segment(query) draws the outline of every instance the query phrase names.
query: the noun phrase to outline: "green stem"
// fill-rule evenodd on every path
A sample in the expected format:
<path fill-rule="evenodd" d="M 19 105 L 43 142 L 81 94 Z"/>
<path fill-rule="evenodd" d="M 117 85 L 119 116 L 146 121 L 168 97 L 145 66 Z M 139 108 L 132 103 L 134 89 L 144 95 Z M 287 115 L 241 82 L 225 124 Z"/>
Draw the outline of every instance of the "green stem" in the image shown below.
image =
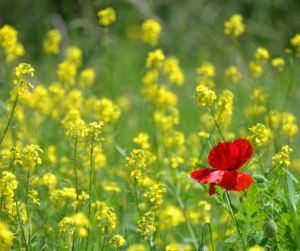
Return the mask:
<path fill-rule="evenodd" d="M 213 251 L 215 251 L 213 241 L 211 227 L 209 223 L 205 223 L 204 227 L 203 225 L 202 236 L 202 243 L 205 243 L 203 242 L 204 238 L 204 230 L 206 225 L 210 226 L 209 227 L 211 240 L 212 248 Z"/>
<path fill-rule="evenodd" d="M 289 99 L 292 88 L 293 81 L 295 73 L 295 54 L 293 54 L 293 56 L 291 60 L 291 64 L 292 66 L 290 78 L 288 89 L 287 95 L 286 99 L 282 108 L 282 112 L 284 112 L 286 109 Z"/>
<path fill-rule="evenodd" d="M 76 193 L 76 197 L 77 203 L 79 200 L 79 188 L 78 184 L 77 167 L 77 150 L 78 136 L 76 136 L 74 143 L 74 167 L 73 172 L 75 176 L 75 183 Z M 75 241 L 76 237 L 74 232 L 72 240 L 72 251 L 76 250 L 75 249 Z M 78 213 L 79 205 L 76 208 L 76 213 Z"/>
<path fill-rule="evenodd" d="M 259 147 L 257 146 L 258 157 L 258 161 L 260 165 L 260 167 L 265 178 L 266 178 L 266 174 L 264 170 L 261 162 L 260 155 Z"/>
<path fill-rule="evenodd" d="M 15 200 L 17 211 L 18 223 L 21 229 L 22 235 L 24 240 L 25 246 L 26 251 L 28 251 L 28 246 L 26 240 L 25 232 L 23 226 L 20 216 L 19 208 L 17 198 L 17 193 L 15 196 Z"/>
<path fill-rule="evenodd" d="M 27 228 L 27 241 L 29 247 L 30 245 L 30 210 L 28 196 L 29 198 L 28 194 L 29 190 L 29 184 L 30 172 L 29 170 L 27 174 L 26 187 L 26 198 L 27 214 L 28 219 Z"/>
<path fill-rule="evenodd" d="M 108 222 L 107 225 L 105 229 L 105 233 L 103 242 L 102 251 L 104 251 L 105 244 L 106 240 L 106 238 L 108 227 Z"/>
<path fill-rule="evenodd" d="M 226 141 L 222 133 L 222 131 L 221 131 L 216 119 L 215 120 L 215 116 L 212 108 L 210 104 L 209 109 L 209 110 L 213 118 L 215 124 L 218 130 L 223 141 L 224 143 Z"/>
<path fill-rule="evenodd" d="M 89 208 L 88 217 L 90 221 L 91 219 L 91 205 L 92 189 L 92 180 L 93 164 L 93 160 L 94 144 L 94 135 L 92 138 L 90 152 L 90 160 L 89 177 L 89 195 L 90 193 L 89 200 Z M 88 250 L 89 236 L 89 231 L 90 229 L 88 227 L 88 232 L 86 246 L 86 250 Z"/>
<path fill-rule="evenodd" d="M 242 244 L 242 247 L 243 251 L 247 251 L 247 247 L 241 234 L 239 225 L 237 220 L 235 216 L 231 207 L 231 203 L 232 204 L 230 199 L 229 194 L 227 190 L 225 190 L 226 195 L 227 199 L 226 201 L 228 208 L 230 214 L 236 227 L 238 236 Z"/>
<path fill-rule="evenodd" d="M 10 124 L 12 120 L 13 116 L 15 112 L 16 106 L 18 100 L 19 94 L 17 93 L 16 99 L 15 99 L 12 112 L 11 113 L 11 114 L 6 127 L 3 133 L 2 137 L 0 141 L 0 146 L 8 130 Z"/>

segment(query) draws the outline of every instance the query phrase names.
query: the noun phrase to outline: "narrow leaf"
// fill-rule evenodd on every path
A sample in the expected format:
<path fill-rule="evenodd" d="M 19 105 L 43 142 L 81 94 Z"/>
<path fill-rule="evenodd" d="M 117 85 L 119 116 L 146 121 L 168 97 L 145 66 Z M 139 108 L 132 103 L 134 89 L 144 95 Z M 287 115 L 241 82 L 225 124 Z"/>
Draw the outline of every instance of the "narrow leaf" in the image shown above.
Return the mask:
<path fill-rule="evenodd" d="M 210 134 L 209 137 L 208 136 L 211 148 L 215 147 L 216 145 L 216 143 L 214 139 Z"/>
<path fill-rule="evenodd" d="M 205 190 L 202 185 L 198 182 L 197 182 L 193 179 L 187 176 L 176 171 L 177 175 L 181 176 L 183 178 L 189 182 L 195 185 L 202 190 Z"/>

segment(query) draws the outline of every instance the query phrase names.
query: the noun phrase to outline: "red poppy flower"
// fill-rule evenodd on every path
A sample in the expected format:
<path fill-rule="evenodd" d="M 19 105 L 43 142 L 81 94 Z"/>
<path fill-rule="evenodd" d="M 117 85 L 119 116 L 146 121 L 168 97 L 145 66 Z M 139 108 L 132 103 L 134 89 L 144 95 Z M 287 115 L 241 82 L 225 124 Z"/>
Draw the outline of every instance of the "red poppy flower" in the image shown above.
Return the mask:
<path fill-rule="evenodd" d="M 252 184 L 253 180 L 251 176 L 247 174 L 240 172 L 236 171 L 243 166 L 250 159 L 254 152 L 251 142 L 245 139 L 238 139 L 233 142 L 234 143 L 228 142 L 223 143 L 219 142 L 210 152 L 208 158 L 208 162 L 214 168 L 207 168 L 195 171 L 191 173 L 191 176 L 195 181 L 200 182 L 205 184 L 210 183 L 209 194 L 210 196 L 216 193 L 214 185 L 218 185 L 223 188 L 229 191 L 242 191 L 247 188 Z"/>

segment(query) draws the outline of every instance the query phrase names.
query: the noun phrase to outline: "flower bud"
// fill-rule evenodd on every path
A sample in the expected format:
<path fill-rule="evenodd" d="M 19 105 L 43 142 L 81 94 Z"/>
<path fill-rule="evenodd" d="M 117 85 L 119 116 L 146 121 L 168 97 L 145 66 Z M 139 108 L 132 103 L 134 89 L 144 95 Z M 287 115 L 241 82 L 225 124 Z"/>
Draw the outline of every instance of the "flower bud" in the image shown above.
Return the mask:
<path fill-rule="evenodd" d="M 268 182 L 268 181 L 264 176 L 260 175 L 253 175 L 252 177 L 258 182 L 256 183 L 261 183 Z"/>
<path fill-rule="evenodd" d="M 207 247 L 204 243 L 201 243 L 198 249 L 198 251 L 209 251 Z"/>
<path fill-rule="evenodd" d="M 273 221 L 275 220 L 269 220 L 265 226 L 264 231 L 265 235 L 270 238 L 272 238 L 276 236 L 277 232 L 277 226 L 275 222 Z"/>

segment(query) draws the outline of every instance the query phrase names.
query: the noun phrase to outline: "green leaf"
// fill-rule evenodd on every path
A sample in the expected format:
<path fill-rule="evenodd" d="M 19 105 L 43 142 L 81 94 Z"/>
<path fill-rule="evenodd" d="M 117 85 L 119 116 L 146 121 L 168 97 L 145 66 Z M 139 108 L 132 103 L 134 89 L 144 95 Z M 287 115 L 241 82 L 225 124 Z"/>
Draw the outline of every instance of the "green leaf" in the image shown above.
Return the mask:
<path fill-rule="evenodd" d="M 206 166 L 199 163 L 195 162 L 197 168 L 203 169 L 208 168 Z"/>
<path fill-rule="evenodd" d="M 260 225 L 262 224 L 258 225 L 248 231 L 248 235 L 249 235 L 254 232 L 262 229 L 262 225 Z"/>
<path fill-rule="evenodd" d="M 251 215 L 257 211 L 263 205 L 256 205 L 256 203 L 258 196 L 258 191 L 257 187 L 255 183 L 252 183 L 252 184 L 248 190 L 247 195 L 247 200 L 242 202 L 242 204 L 245 209 L 247 213 L 247 216 L 250 220 Z"/>
<path fill-rule="evenodd" d="M 211 148 L 215 147 L 216 145 L 216 143 L 213 137 L 212 138 L 212 134 L 211 136 L 210 134 L 208 138 L 210 143 Z"/>
<path fill-rule="evenodd" d="M 238 241 L 238 239 L 237 235 L 233 235 L 233 236 L 228 238 L 224 240 L 225 243 L 229 243 L 233 242 Z"/>
<path fill-rule="evenodd" d="M 240 220 L 241 220 L 246 223 L 247 221 L 244 215 L 239 211 L 238 212 L 236 215 L 236 218 Z"/>
<path fill-rule="evenodd" d="M 250 220 L 250 223 L 254 223 L 264 220 L 269 214 L 270 216 L 270 211 L 268 210 L 264 212 L 259 214 L 260 215 L 258 215 L 254 217 Z"/>
<path fill-rule="evenodd" d="M 287 170 L 283 168 L 282 168 L 292 179 L 296 184 L 298 184 L 298 180 L 294 177 L 294 175 Z"/>
<path fill-rule="evenodd" d="M 183 178 L 189 182 L 195 185 L 202 190 L 205 190 L 202 185 L 198 182 L 197 182 L 193 179 L 187 176 L 176 171 L 177 175 L 181 176 Z"/>
<path fill-rule="evenodd" d="M 292 209 L 292 210 L 295 214 L 296 216 L 296 209 L 297 211 L 295 200 L 295 194 L 293 182 L 291 176 L 292 175 L 287 175 L 287 185 L 288 189 L 287 196 L 289 208 Z"/>

